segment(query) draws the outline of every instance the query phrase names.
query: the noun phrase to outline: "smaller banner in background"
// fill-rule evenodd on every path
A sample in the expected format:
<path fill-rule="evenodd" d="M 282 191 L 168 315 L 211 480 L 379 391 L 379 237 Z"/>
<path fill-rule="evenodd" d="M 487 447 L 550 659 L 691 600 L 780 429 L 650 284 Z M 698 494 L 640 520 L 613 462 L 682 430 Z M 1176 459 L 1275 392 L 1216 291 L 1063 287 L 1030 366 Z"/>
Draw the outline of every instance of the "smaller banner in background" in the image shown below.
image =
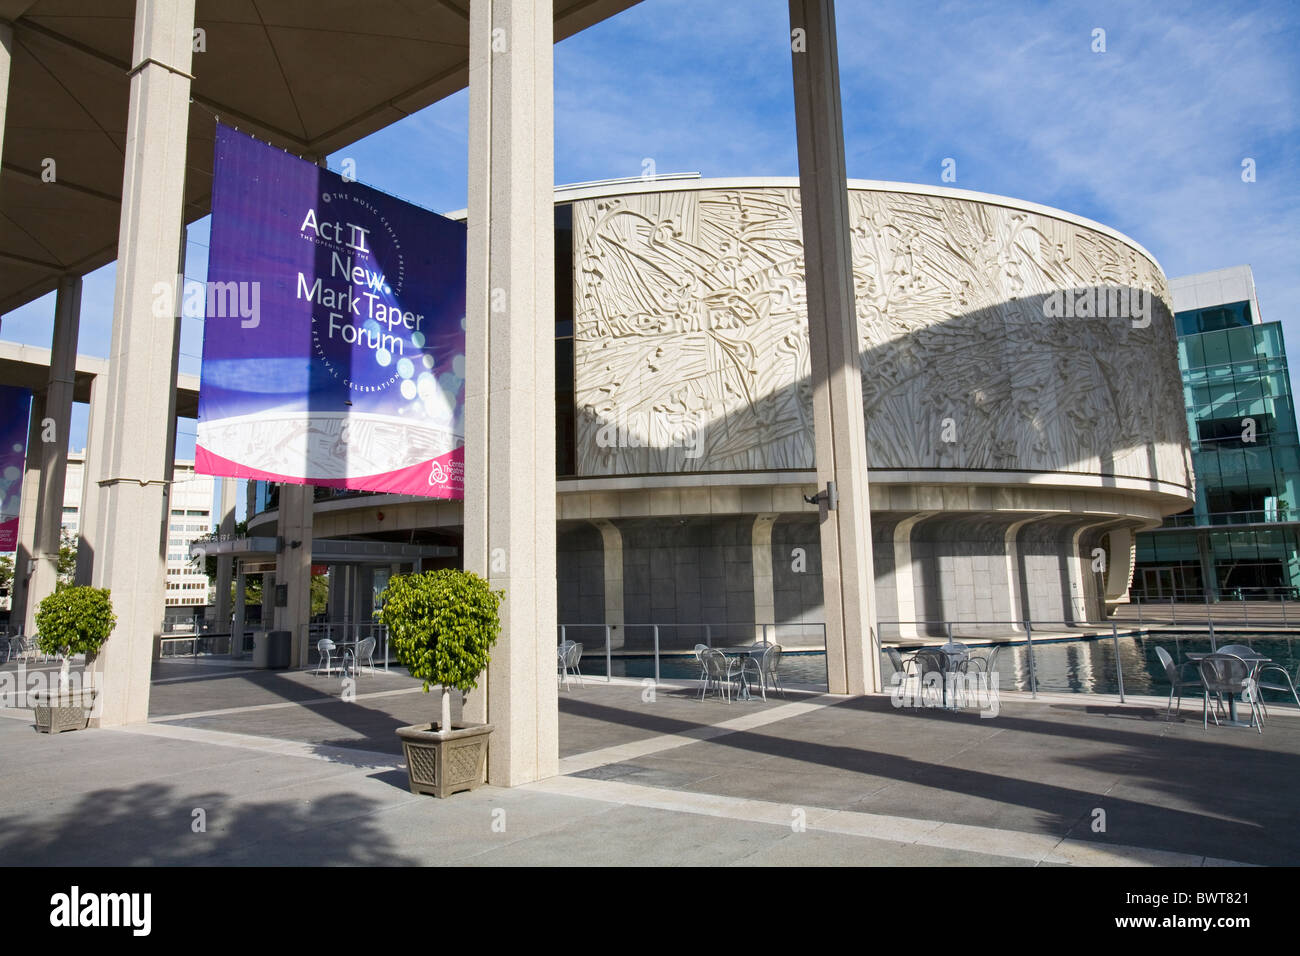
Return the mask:
<path fill-rule="evenodd" d="M 0 386 L 0 552 L 11 552 L 17 549 L 19 510 L 25 462 L 32 393 L 27 389 L 9 386 Z"/>

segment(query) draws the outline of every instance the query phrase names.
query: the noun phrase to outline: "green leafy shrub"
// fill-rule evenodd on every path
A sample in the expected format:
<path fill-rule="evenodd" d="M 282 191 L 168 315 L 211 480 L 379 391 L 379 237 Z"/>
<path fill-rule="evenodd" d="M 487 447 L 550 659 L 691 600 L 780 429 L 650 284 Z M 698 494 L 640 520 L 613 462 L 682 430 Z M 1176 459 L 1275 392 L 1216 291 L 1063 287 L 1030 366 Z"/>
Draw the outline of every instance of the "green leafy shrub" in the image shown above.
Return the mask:
<path fill-rule="evenodd" d="M 39 646 L 44 653 L 68 657 L 83 653 L 89 658 L 98 652 L 116 625 L 117 620 L 113 612 L 108 589 L 98 589 L 86 586 L 68 586 L 49 595 L 42 601 L 35 616 Z"/>
<path fill-rule="evenodd" d="M 423 680 L 425 692 L 434 684 L 468 693 L 476 687 L 478 678 L 490 660 L 489 651 L 498 638 L 501 627 L 498 611 L 504 592 L 491 590 L 487 581 L 471 572 L 446 569 L 437 571 L 397 576 L 391 579 L 379 598 L 383 603 L 378 617 L 388 629 L 390 642 L 400 663 L 408 669 L 413 677 Z"/>

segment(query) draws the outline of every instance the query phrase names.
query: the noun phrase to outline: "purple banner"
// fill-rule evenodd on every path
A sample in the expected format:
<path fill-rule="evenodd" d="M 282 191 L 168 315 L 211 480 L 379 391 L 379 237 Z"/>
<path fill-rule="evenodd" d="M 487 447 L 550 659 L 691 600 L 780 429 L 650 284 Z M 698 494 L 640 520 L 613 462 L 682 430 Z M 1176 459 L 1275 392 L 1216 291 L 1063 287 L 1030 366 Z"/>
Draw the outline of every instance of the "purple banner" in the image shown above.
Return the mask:
<path fill-rule="evenodd" d="M 334 174 L 219 124 L 217 130 L 196 461 L 196 470 L 208 474 L 447 498 L 463 498 L 466 226 Z"/>
<path fill-rule="evenodd" d="M 25 463 L 26 444 L 28 436 L 32 393 L 27 389 L 9 386 L 0 386 L 0 552 L 13 552 L 17 548 L 20 501 Z"/>

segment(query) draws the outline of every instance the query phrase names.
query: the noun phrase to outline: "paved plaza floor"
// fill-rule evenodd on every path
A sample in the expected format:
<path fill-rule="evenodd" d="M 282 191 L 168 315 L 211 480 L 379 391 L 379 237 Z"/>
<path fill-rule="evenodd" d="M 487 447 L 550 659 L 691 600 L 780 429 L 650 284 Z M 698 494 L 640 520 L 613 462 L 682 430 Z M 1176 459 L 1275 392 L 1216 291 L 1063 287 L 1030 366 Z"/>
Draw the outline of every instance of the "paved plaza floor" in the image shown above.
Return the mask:
<path fill-rule="evenodd" d="M 592 682 L 560 693 L 561 775 L 516 789 L 488 787 L 442 800 L 409 794 L 395 727 L 431 719 L 438 699 L 400 673 L 363 673 L 354 700 L 343 700 L 339 676 L 253 670 L 223 661 L 156 664 L 150 723 L 123 729 L 37 735 L 27 710 L 0 709 L 0 865 L 553 864 L 1213 865 L 1300 863 L 1293 795 L 1300 783 L 1300 714 L 1275 705 L 1262 735 L 1239 727 L 1202 728 L 1200 700 L 1184 701 L 1182 719 L 1167 720 L 1163 703 L 1076 695 L 1039 699 L 1003 694 L 999 715 L 892 707 L 889 697 L 843 698 L 801 691 L 753 703 L 697 700 L 694 688 Z"/>

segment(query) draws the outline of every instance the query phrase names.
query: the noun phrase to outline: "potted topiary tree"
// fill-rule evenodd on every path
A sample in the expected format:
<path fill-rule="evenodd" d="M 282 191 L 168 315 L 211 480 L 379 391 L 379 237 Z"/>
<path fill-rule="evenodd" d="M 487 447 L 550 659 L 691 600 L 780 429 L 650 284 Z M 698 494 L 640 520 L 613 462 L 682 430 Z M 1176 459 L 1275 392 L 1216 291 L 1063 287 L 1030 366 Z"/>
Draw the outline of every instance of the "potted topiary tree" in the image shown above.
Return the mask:
<path fill-rule="evenodd" d="M 84 654 L 87 671 L 116 624 L 108 589 L 100 589 L 84 586 L 69 586 L 57 590 L 42 600 L 35 617 L 38 634 L 37 642 L 43 653 L 59 655 L 61 662 L 58 690 L 33 694 L 37 731 L 55 734 L 67 730 L 84 729 L 88 723 L 96 692 L 94 688 L 69 689 L 69 667 L 71 656 Z"/>
<path fill-rule="evenodd" d="M 488 738 L 493 728 L 492 724 L 452 724 L 450 692 L 454 688 L 465 694 L 474 689 L 490 658 L 488 653 L 500 634 L 499 606 L 504 592 L 491 590 L 487 581 L 470 572 L 449 569 L 393 577 L 380 596 L 382 607 L 379 613 L 399 662 L 416 678 L 423 680 L 425 693 L 436 683 L 442 690 L 440 721 L 397 729 L 402 740 L 411 792 L 443 797 L 481 785 L 485 779 Z"/>

